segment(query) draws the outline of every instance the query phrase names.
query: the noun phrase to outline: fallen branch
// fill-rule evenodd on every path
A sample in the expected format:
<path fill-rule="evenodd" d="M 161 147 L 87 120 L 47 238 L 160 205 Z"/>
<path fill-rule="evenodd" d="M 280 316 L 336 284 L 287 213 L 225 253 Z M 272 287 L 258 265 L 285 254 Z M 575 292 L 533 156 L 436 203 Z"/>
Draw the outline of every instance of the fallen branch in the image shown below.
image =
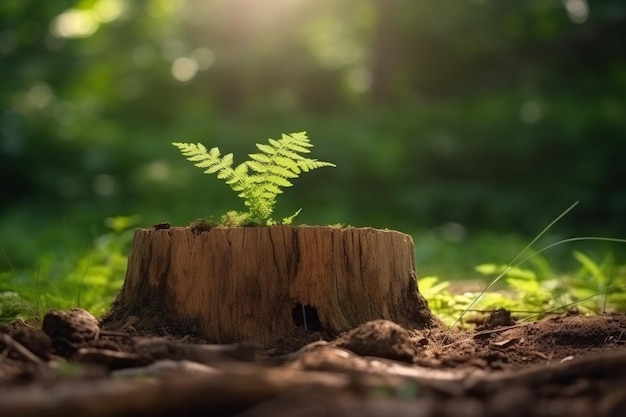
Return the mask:
<path fill-rule="evenodd" d="M 45 362 L 8 334 L 4 333 L 0 333 L 0 341 L 6 346 L 10 349 L 12 349 L 28 361 L 38 365 L 43 365 Z"/>

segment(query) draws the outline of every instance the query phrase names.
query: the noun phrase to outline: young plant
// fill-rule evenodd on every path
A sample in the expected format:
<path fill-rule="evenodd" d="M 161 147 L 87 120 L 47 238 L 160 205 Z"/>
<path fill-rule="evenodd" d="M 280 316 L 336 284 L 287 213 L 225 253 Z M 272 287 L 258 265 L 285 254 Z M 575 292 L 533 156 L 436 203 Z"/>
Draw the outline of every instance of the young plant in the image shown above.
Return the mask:
<path fill-rule="evenodd" d="M 305 131 L 291 134 L 283 134 L 280 140 L 269 139 L 269 144 L 255 144 L 261 153 L 248 154 L 251 159 L 233 167 L 233 154 L 231 153 L 222 156 L 218 148 L 214 147 L 209 150 L 202 144 L 184 143 L 175 142 L 173 143 L 189 161 L 194 162 L 195 166 L 205 169 L 204 173 L 211 174 L 217 174 L 217 178 L 224 180 L 234 192 L 238 192 L 248 210 L 244 212 L 231 211 L 222 217 L 222 224 L 231 226 L 252 225 L 269 225 L 276 224 L 272 217 L 277 195 L 283 192 L 281 187 L 289 187 L 293 185 L 291 180 L 297 178 L 301 172 L 305 172 L 322 167 L 335 167 L 334 164 L 304 157 L 300 154 L 309 153 L 312 146 Z M 301 209 L 290 216 L 283 219 L 282 224 L 289 224 L 299 213 Z"/>

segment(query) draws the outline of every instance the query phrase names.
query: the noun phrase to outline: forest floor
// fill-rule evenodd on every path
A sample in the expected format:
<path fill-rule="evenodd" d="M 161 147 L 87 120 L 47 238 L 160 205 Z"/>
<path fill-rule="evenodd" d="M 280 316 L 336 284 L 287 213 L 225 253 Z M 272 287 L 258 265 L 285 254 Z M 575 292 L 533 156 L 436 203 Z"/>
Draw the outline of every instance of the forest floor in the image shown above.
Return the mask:
<path fill-rule="evenodd" d="M 287 341 L 271 351 L 246 344 L 228 345 L 203 344 L 196 340 L 103 330 L 89 313 L 77 309 L 67 312 L 50 311 L 38 329 L 19 322 L 0 327 L 0 416 L 17 416 L 201 416 L 366 416 L 471 417 L 494 416 L 623 416 L 626 409 L 626 314 L 612 314 L 593 316 L 566 315 L 534 322 L 514 323 L 505 310 L 493 315 L 481 326 L 473 330 L 453 331 L 443 328 L 419 330 L 403 328 L 389 321 L 379 320 L 366 323 L 331 340 L 321 340 L 323 335 L 303 334 L 303 339 Z"/>

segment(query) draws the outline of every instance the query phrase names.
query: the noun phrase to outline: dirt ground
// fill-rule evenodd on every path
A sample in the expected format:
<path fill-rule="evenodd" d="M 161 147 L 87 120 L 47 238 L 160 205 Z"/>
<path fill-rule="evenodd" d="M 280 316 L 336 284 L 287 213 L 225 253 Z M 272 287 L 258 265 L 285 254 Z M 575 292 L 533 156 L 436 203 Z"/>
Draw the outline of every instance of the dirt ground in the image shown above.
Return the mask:
<path fill-rule="evenodd" d="M 47 314 L 40 329 L 17 322 L 0 328 L 0 416 L 201 416 L 416 416 L 420 417 L 543 416 L 626 416 L 626 314 L 591 316 L 568 315 L 530 323 L 514 323 L 505 310 L 495 314 L 480 327 L 471 331 L 453 331 L 443 328 L 422 330 L 406 329 L 384 319 L 368 322 L 332 340 L 324 340 L 322 335 L 309 333 L 267 351 L 250 344 L 228 345 L 211 345 L 195 340 L 101 330 L 97 320 L 83 310 L 75 309 L 67 312 L 53 311 Z"/>

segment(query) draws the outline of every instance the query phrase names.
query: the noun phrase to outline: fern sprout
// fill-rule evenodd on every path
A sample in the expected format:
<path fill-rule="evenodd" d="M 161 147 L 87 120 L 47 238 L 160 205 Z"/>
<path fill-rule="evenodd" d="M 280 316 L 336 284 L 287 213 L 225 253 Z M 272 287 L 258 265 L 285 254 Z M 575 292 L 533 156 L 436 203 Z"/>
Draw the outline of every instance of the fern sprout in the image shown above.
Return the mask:
<path fill-rule="evenodd" d="M 193 162 L 195 166 L 205 169 L 204 173 L 211 174 L 217 174 L 217 178 L 224 180 L 243 200 L 249 212 L 229 212 L 222 219 L 222 223 L 231 224 L 240 224 L 271 225 L 276 223 L 272 218 L 273 211 L 277 196 L 283 192 L 281 188 L 293 186 L 291 180 L 298 178 L 301 173 L 322 167 L 335 167 L 334 164 L 305 157 L 300 154 L 308 154 L 313 146 L 307 136 L 306 132 L 300 132 L 289 134 L 283 134 L 280 140 L 270 139 L 268 144 L 256 144 L 259 153 L 248 154 L 251 159 L 233 167 L 233 154 L 229 153 L 222 156 L 219 148 L 214 147 L 209 150 L 200 143 L 173 143 L 189 161 Z M 299 210 L 292 215 L 283 219 L 282 224 L 288 224 L 299 214 Z"/>

